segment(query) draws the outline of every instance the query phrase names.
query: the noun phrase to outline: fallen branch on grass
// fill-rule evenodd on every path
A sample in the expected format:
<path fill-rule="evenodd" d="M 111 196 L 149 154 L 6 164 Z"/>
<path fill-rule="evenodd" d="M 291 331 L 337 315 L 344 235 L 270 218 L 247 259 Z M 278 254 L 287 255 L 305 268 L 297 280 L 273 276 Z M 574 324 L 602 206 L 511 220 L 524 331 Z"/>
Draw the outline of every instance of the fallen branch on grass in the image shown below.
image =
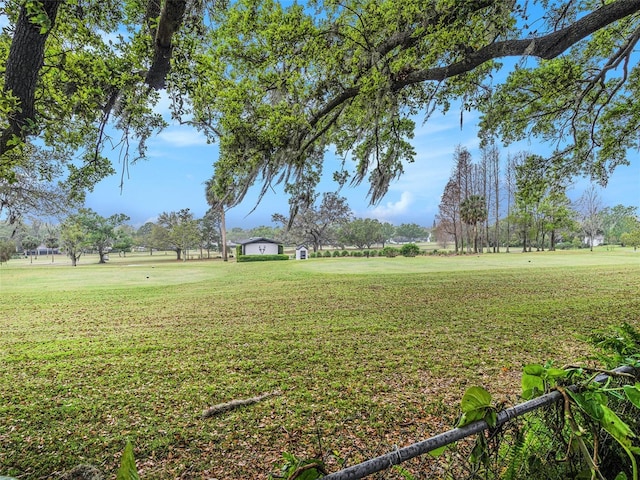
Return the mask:
<path fill-rule="evenodd" d="M 215 405 L 204 411 L 201 417 L 204 419 L 224 413 L 242 406 L 250 405 L 271 397 L 280 395 L 281 391 L 273 391 L 249 398 L 245 399 L 239 399 L 228 402 Z"/>

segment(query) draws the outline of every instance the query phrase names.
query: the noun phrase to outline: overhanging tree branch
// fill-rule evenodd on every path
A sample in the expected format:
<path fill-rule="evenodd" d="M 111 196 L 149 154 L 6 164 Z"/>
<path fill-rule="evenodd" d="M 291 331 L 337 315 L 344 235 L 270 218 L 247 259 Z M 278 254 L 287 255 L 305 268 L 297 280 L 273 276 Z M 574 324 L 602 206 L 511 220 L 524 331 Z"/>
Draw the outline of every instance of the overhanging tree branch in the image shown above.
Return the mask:
<path fill-rule="evenodd" d="M 471 71 L 490 60 L 513 56 L 530 56 L 545 59 L 551 59 L 556 57 L 578 42 L 584 39 L 595 32 L 621 19 L 640 12 L 640 2 L 636 0 L 617 0 L 583 17 L 568 27 L 546 35 L 532 38 L 508 40 L 496 42 L 466 54 L 463 60 L 446 66 L 430 68 L 409 72 L 391 84 L 390 90 L 396 92 L 410 85 L 427 81 L 442 81 Z M 313 126 L 324 116 L 346 101 L 357 96 L 361 90 L 359 86 L 354 86 L 345 90 L 327 102 L 325 106 L 311 118 L 309 125 Z M 382 53 L 409 41 L 411 37 L 404 35 L 399 35 L 394 42 L 385 42 L 382 46 Z"/>
<path fill-rule="evenodd" d="M 471 71 L 486 62 L 494 59 L 512 56 L 530 56 L 548 60 L 556 57 L 578 42 L 599 30 L 617 21 L 634 14 L 640 12 L 640 2 L 636 0 L 619 0 L 602 7 L 578 20 L 571 25 L 563 29 L 537 38 L 501 41 L 489 45 L 469 54 L 465 59 L 445 67 L 431 68 L 410 73 L 402 80 L 394 83 L 391 90 L 398 90 L 409 85 L 426 81 L 439 81 Z"/>

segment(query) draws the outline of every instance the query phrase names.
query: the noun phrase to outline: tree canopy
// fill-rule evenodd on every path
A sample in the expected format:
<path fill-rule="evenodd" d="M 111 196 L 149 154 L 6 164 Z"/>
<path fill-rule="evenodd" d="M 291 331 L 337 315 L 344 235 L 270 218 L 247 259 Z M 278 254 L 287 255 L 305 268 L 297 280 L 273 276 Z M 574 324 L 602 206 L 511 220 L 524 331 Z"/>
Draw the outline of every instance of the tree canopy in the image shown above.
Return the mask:
<path fill-rule="evenodd" d="M 345 2 L 312 2 L 313 10 L 295 4 L 285 9 L 279 3 L 248 1 L 235 2 L 224 14 L 224 19 L 201 58 L 215 74 L 210 76 L 207 88 L 218 93 L 212 105 L 210 95 L 189 97 L 194 120 L 212 135 L 220 135 L 224 159 L 216 164 L 217 175 L 241 177 L 248 185 L 262 177 L 265 189 L 278 181 L 314 186 L 310 170 L 319 178 L 324 150 L 332 148 L 345 159 L 345 170 L 336 174 L 340 182 L 370 182 L 370 202 L 377 203 L 387 191 L 390 182 L 403 173 L 403 165 L 415 159 L 411 143 L 415 118 L 438 109 L 447 110 L 454 101 L 461 101 L 463 109 L 477 108 L 485 113 L 483 127 L 487 135 L 500 132 L 506 140 L 515 140 L 534 132 L 563 150 L 551 160 L 559 172 L 598 174 L 601 181 L 606 178 L 599 166 L 611 168 L 624 161 L 624 147 L 634 141 L 638 124 L 633 99 L 637 69 L 631 52 L 637 41 L 640 22 L 638 1 L 619 0 L 601 4 L 588 1 L 568 2 L 452 1 L 412 2 L 373 1 Z M 619 130 L 619 149 L 599 142 L 599 133 L 617 134 L 606 123 L 609 109 L 630 122 Z M 521 59 L 501 86 L 497 82 L 502 59 L 509 57 Z M 541 76 L 540 87 L 527 96 L 525 80 Z M 350 159 L 356 162 L 352 170 L 347 166 Z M 505 112 L 518 112 L 512 117 Z"/>
<path fill-rule="evenodd" d="M 0 74 L 0 177 L 8 179 L 25 160 L 21 152 L 33 141 L 60 155 L 78 194 L 115 170 L 105 151 L 112 145 L 118 147 L 123 166 L 145 153 L 144 142 L 167 122 L 154 109 L 162 89 L 172 101 L 172 116 L 205 131 L 211 140 L 220 140 L 221 158 L 216 164 L 216 176 L 239 187 L 235 202 L 240 202 L 249 186 L 260 180 L 265 190 L 278 181 L 288 184 L 291 194 L 311 203 L 326 149 L 333 148 L 345 159 L 344 169 L 335 176 L 340 183 L 369 181 L 371 202 L 377 203 L 415 155 L 411 142 L 417 116 L 448 109 L 454 101 L 483 112 L 483 130 L 511 141 L 533 134 L 553 143 L 557 151 L 549 163 L 564 174 L 588 173 L 604 181 L 613 167 L 626 161 L 626 151 L 635 141 L 640 119 L 637 100 L 640 70 L 633 52 L 640 37 L 640 4 L 637 0 L 589 1 L 534 0 L 520 4 L 511 0 L 428 1 L 356 0 L 312 0 L 305 6 L 294 3 L 286 7 L 273 0 L 238 0 L 219 2 L 202 0 L 88 1 L 81 2 L 10 0 L 0 10 L 9 20 L 0 37 L 0 57 L 6 67 Z M 521 59 L 501 83 L 501 58 Z M 110 126 L 120 131 L 120 138 L 110 138 Z M 128 147 L 134 139 L 139 146 L 136 154 Z"/>
<path fill-rule="evenodd" d="M 323 194 L 317 206 L 313 204 L 300 210 L 294 218 L 288 218 L 282 214 L 277 213 L 272 215 L 272 221 L 279 223 L 288 228 L 290 236 L 298 242 L 311 242 L 314 253 L 324 245 L 335 242 L 339 228 L 351 220 L 352 214 L 351 210 L 347 203 L 347 199 L 332 192 Z"/>

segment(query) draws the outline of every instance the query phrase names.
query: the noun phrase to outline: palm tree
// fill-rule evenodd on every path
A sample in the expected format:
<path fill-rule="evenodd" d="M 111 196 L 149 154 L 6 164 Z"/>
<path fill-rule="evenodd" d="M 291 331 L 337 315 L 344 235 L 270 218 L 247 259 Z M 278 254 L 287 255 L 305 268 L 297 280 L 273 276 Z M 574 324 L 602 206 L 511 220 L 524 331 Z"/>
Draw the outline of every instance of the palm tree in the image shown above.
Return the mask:
<path fill-rule="evenodd" d="M 474 253 L 478 253 L 478 245 L 477 224 L 485 221 L 487 217 L 487 210 L 484 196 L 478 195 L 471 195 L 461 202 L 460 207 L 460 215 L 462 220 L 465 224 L 473 226 L 474 244 Z"/>

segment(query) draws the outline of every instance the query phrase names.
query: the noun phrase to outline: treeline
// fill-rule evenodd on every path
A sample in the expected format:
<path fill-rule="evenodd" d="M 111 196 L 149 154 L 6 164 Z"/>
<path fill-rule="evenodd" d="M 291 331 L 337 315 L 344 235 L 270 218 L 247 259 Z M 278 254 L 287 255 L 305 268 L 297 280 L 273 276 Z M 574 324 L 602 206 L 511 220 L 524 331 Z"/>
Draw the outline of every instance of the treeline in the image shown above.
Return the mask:
<path fill-rule="evenodd" d="M 496 252 L 516 246 L 525 251 L 587 246 L 591 248 L 600 244 L 624 244 L 636 247 L 640 244 L 640 224 L 637 213 L 637 207 L 620 205 L 604 207 L 596 186 L 589 187 L 577 201 L 572 202 L 567 195 L 570 182 L 568 173 L 560 171 L 544 158 L 534 154 L 520 153 L 501 160 L 500 152 L 493 143 L 482 148 L 479 161 L 475 162 L 466 147 L 458 146 L 454 154 L 454 168 L 442 194 L 434 229 L 437 240 L 445 249 L 451 244 L 456 253 L 489 251 Z"/>
<path fill-rule="evenodd" d="M 196 255 L 200 258 L 209 258 L 213 255 L 226 257 L 222 240 L 223 222 L 218 210 L 212 208 L 201 218 L 196 218 L 189 209 L 160 213 L 156 221 L 146 223 L 137 229 L 126 223 L 130 218 L 121 212 L 105 218 L 89 208 L 81 208 L 57 224 L 47 223 L 34 218 L 29 221 L 21 220 L 13 224 L 0 224 L 0 261 L 6 261 L 18 253 L 31 256 L 52 254 L 65 253 L 75 266 L 83 254 L 92 253 L 99 255 L 99 263 L 105 263 L 108 254 L 125 255 L 132 251 L 146 251 L 151 255 L 158 251 L 174 251 L 178 260 L 186 260 L 188 256 Z M 316 252 L 326 246 L 368 248 L 379 244 L 383 249 L 388 242 L 402 243 L 428 239 L 430 234 L 428 229 L 413 223 L 396 226 L 373 219 L 354 218 L 345 198 L 332 193 L 323 195 L 323 200 L 301 212 L 289 225 L 289 220 L 282 215 L 274 214 L 273 219 L 278 226 L 263 226 L 247 229 L 236 227 L 226 231 L 227 244 L 234 244 L 250 238 L 265 237 L 290 245 L 306 244 Z M 336 202 L 340 203 L 344 208 L 336 209 Z"/>

